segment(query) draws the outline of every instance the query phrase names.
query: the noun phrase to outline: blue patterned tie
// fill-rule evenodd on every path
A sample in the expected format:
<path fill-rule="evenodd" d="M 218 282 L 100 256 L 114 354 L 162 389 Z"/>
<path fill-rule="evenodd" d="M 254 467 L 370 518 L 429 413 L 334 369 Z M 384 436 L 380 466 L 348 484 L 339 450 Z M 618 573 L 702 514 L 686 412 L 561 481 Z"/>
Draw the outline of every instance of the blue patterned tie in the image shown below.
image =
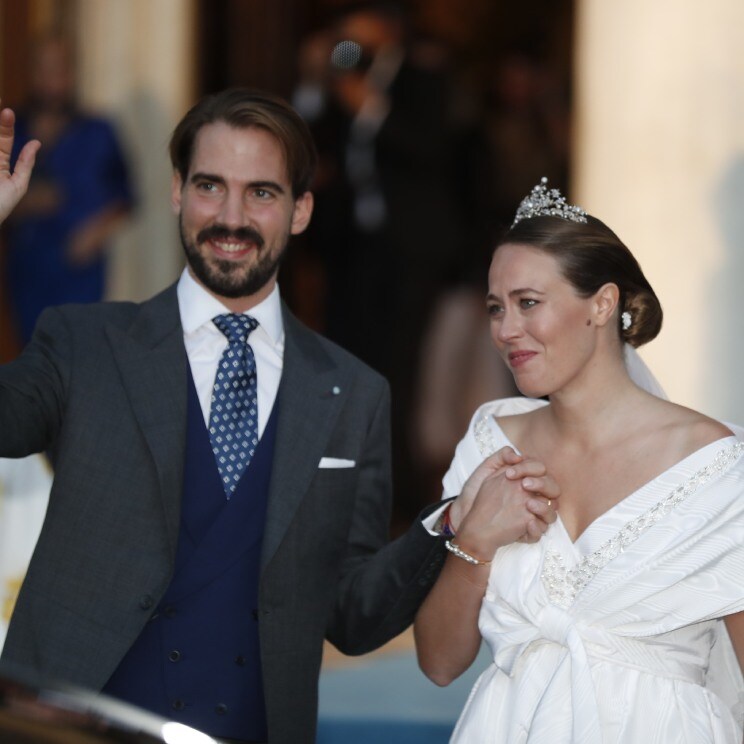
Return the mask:
<path fill-rule="evenodd" d="M 247 341 L 250 334 L 259 324 L 250 316 L 238 314 L 225 314 L 213 318 L 213 323 L 228 338 L 228 344 L 219 363 L 215 379 L 211 401 L 209 428 L 210 441 L 227 499 L 231 497 L 243 472 L 249 464 L 258 444 L 258 415 L 256 367 L 253 351 Z"/>

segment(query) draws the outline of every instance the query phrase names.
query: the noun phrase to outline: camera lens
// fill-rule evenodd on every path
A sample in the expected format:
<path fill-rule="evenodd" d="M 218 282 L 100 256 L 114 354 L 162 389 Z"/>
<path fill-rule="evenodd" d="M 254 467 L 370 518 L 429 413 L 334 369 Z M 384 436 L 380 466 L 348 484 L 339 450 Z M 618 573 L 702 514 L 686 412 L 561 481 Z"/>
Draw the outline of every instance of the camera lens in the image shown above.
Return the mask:
<path fill-rule="evenodd" d="M 356 42 L 349 40 L 345 40 L 337 43 L 334 47 L 331 54 L 331 64 L 335 67 L 342 70 L 349 70 L 355 67 L 361 61 L 363 50 L 361 45 Z"/>

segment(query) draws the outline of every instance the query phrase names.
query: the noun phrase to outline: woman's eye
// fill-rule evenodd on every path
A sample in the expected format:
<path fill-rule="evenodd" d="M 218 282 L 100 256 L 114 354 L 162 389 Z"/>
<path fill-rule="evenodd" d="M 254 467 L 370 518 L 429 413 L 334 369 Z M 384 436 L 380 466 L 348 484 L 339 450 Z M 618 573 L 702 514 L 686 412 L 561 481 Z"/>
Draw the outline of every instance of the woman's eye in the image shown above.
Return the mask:
<path fill-rule="evenodd" d="M 504 311 L 501 305 L 494 303 L 487 305 L 487 312 L 490 317 L 494 317 L 499 315 Z"/>
<path fill-rule="evenodd" d="M 538 301 L 533 299 L 527 298 L 521 298 L 520 301 L 520 306 L 524 309 L 528 309 L 533 307 L 537 305 Z"/>

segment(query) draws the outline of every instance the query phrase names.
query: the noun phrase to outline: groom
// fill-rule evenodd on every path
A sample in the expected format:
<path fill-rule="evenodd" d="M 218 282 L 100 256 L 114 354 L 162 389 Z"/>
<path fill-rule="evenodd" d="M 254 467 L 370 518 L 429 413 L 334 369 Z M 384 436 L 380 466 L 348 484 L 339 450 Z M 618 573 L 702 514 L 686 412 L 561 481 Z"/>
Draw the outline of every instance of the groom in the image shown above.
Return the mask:
<path fill-rule="evenodd" d="M 237 88 L 203 99 L 178 123 L 169 147 L 173 165 L 172 206 L 178 218 L 188 265 L 177 283 L 143 304 L 117 303 L 53 308 L 42 315 L 31 343 L 17 361 L 0 368 L 0 457 L 50 451 L 56 471 L 47 518 L 12 619 L 2 660 L 10 664 L 107 693 L 218 736 L 240 741 L 312 742 L 315 734 L 318 676 L 324 637 L 351 655 L 370 651 L 405 629 L 437 576 L 444 554 L 443 542 L 417 523 L 400 540 L 387 545 L 390 503 L 388 387 L 382 378 L 350 355 L 301 325 L 282 304 L 276 279 L 289 237 L 305 230 L 314 206 L 309 188 L 316 156 L 307 127 L 280 98 Z M 0 114 L 0 219 L 24 189 L 38 144 L 28 145 L 11 178 L 6 148 L 12 136 L 12 113 Z"/>
<path fill-rule="evenodd" d="M 172 197 L 188 265 L 177 284 L 147 302 L 68 306 L 46 311 L 22 357 L 0 369 L 0 457 L 49 451 L 57 469 L 47 517 L 13 616 L 2 658 L 7 668 L 97 689 L 232 741 L 313 742 L 317 715 L 317 684 L 324 636 L 347 654 L 370 651 L 406 628 L 441 570 L 445 541 L 418 522 L 395 543 L 386 544 L 390 505 L 388 387 L 381 377 L 345 352 L 302 326 L 281 303 L 275 276 L 290 235 L 304 231 L 312 212 L 311 178 L 316 154 L 305 124 L 283 100 L 239 88 L 202 99 L 178 124 L 171 140 Z M 502 529 L 510 497 L 526 504 L 508 520 L 529 541 L 537 540 L 557 514 L 539 495 L 545 466 L 505 448 L 480 465 L 450 509 L 454 529 L 475 502 L 479 518 Z M 26 143 L 12 172 L 13 113 L 0 110 L 0 223 L 25 192 L 39 142 Z M 429 514 L 427 525 L 443 519 Z"/>

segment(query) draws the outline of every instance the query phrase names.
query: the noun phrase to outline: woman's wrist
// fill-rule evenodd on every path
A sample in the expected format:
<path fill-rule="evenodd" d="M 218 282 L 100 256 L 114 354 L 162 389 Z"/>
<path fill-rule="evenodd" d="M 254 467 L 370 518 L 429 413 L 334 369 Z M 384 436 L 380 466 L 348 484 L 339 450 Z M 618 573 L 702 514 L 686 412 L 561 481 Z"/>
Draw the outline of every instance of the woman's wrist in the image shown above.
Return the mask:
<path fill-rule="evenodd" d="M 456 534 L 454 541 L 460 549 L 481 560 L 490 562 L 498 549 L 503 543 L 498 540 L 499 533 L 494 534 L 495 531 L 489 529 L 485 531 L 481 529 L 471 520 L 464 520 Z"/>
<path fill-rule="evenodd" d="M 488 566 L 492 563 L 490 559 L 484 559 L 464 548 L 453 539 L 448 539 L 445 543 L 447 550 L 460 559 L 471 565 L 478 566 Z"/>
<path fill-rule="evenodd" d="M 453 556 L 452 561 L 448 563 L 449 570 L 461 580 L 477 588 L 482 592 L 487 588 L 490 566 L 474 566 L 457 559 Z"/>

